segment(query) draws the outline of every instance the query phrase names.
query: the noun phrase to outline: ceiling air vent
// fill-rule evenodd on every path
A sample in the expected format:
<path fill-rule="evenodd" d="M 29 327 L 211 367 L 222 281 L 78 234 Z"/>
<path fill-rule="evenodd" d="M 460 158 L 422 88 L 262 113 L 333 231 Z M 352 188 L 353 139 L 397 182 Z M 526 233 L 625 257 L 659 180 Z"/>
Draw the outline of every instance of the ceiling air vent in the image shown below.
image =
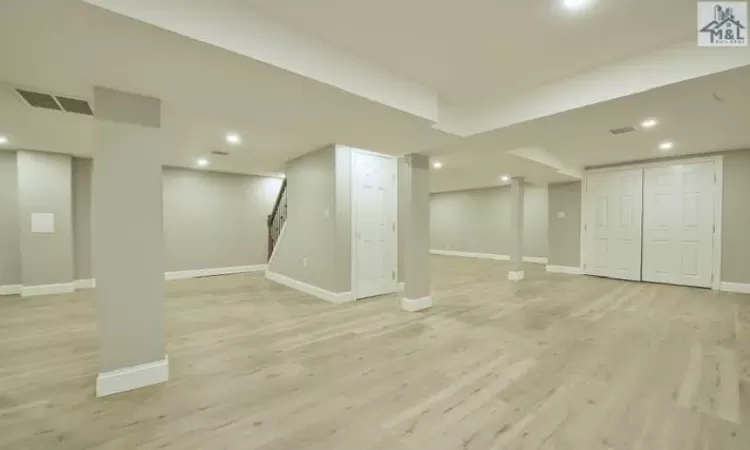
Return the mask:
<path fill-rule="evenodd" d="M 93 116 L 93 112 L 88 102 L 83 100 L 59 96 L 55 97 L 59 103 L 65 111 L 73 113 L 88 115 Z"/>
<path fill-rule="evenodd" d="M 628 133 L 636 131 L 634 127 L 630 126 L 626 127 L 624 127 L 610 130 L 611 135 L 619 135 Z"/>
<path fill-rule="evenodd" d="M 231 153 L 224 151 L 218 150 L 214 150 L 210 152 L 212 155 L 221 156 L 227 156 Z"/>
<path fill-rule="evenodd" d="M 30 106 L 48 109 L 58 110 L 62 109 L 55 99 L 52 95 L 19 89 L 16 90 L 19 94 Z"/>
<path fill-rule="evenodd" d="M 62 96 L 56 96 L 46 93 L 36 92 L 24 89 L 16 88 L 17 92 L 29 106 L 86 115 L 93 116 L 93 112 L 91 106 L 87 101 L 79 99 Z"/>

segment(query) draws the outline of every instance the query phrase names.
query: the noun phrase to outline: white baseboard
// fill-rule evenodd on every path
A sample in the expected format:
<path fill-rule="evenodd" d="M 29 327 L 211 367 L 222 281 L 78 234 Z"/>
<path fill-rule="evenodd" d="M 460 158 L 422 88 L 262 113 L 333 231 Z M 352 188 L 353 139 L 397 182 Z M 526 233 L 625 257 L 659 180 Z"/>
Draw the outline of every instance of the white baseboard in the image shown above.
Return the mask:
<path fill-rule="evenodd" d="M 431 249 L 429 253 L 439 255 L 474 258 L 507 261 L 511 259 L 509 255 L 492 254 L 469 252 L 446 250 Z M 523 256 L 523 262 L 546 264 L 548 260 L 546 257 L 537 257 Z"/>
<path fill-rule="evenodd" d="M 550 265 L 546 265 L 546 272 L 567 274 L 576 275 L 583 275 L 583 267 L 568 266 Z"/>
<path fill-rule="evenodd" d="M 508 260 L 511 258 L 507 255 L 490 254 L 482 253 L 468 252 L 447 250 L 443 250 L 431 249 L 429 253 L 433 254 L 447 256 L 465 257 L 472 258 L 486 259 L 499 260 Z"/>
<path fill-rule="evenodd" d="M 166 281 L 187 279 L 200 277 L 237 274 L 261 271 L 266 270 L 267 266 L 266 264 L 260 264 L 256 265 L 240 266 L 216 268 L 166 272 L 165 277 Z"/>
<path fill-rule="evenodd" d="M 534 257 L 524 256 L 523 259 L 524 262 L 542 264 L 547 264 L 548 260 L 548 258 L 544 257 Z"/>
<path fill-rule="evenodd" d="M 94 288 L 95 286 L 95 279 L 91 278 L 89 279 L 85 279 L 75 280 L 74 283 L 75 289 L 83 289 Z"/>
<path fill-rule="evenodd" d="M 96 385 L 96 396 L 101 397 L 160 383 L 166 382 L 169 377 L 169 370 L 168 357 L 166 354 L 164 359 L 148 363 L 108 372 L 98 374 Z"/>
<path fill-rule="evenodd" d="M 525 275 L 523 271 L 509 271 L 508 274 L 508 280 L 513 281 L 519 281 L 523 280 Z"/>
<path fill-rule="evenodd" d="M 750 283 L 720 282 L 720 290 L 723 291 L 738 293 L 750 294 Z"/>
<path fill-rule="evenodd" d="M 24 297 L 54 294 L 69 293 L 75 291 L 75 286 L 73 282 L 63 283 L 43 285 L 27 286 L 21 286 L 21 296 Z"/>
<path fill-rule="evenodd" d="M 402 298 L 401 306 L 404 311 L 411 312 L 416 312 L 424 310 L 429 308 L 433 306 L 432 296 L 428 296 L 417 299 Z"/>
<path fill-rule="evenodd" d="M 347 292 L 335 293 L 288 277 L 277 273 L 271 272 L 267 270 L 265 275 L 268 279 L 291 288 L 308 294 L 332 303 L 339 304 L 349 302 L 354 300 L 351 292 Z"/>
<path fill-rule="evenodd" d="M 18 284 L 19 285 L 0 285 L 0 295 L 16 295 L 21 293 L 21 291 L 22 285 Z"/>

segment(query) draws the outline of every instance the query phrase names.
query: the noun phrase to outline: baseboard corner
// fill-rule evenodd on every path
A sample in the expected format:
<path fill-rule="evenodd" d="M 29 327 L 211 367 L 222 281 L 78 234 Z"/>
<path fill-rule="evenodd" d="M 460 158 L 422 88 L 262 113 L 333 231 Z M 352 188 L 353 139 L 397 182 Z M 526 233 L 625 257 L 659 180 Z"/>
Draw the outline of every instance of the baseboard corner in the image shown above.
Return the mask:
<path fill-rule="evenodd" d="M 0 285 L 0 296 L 9 295 L 17 295 L 21 293 L 22 285 L 18 284 L 14 284 L 16 285 Z"/>
<path fill-rule="evenodd" d="M 330 303 L 337 304 L 347 303 L 355 300 L 351 291 L 337 293 L 326 290 L 317 286 L 311 285 L 271 271 L 267 269 L 265 272 L 266 278 L 270 280 L 296 290 L 324 300 Z"/>
<path fill-rule="evenodd" d="M 433 305 L 432 296 L 426 296 L 418 299 L 402 298 L 401 306 L 403 311 L 410 312 L 417 312 L 425 310 L 431 308 Z"/>
<path fill-rule="evenodd" d="M 508 274 L 508 280 L 513 281 L 520 281 L 524 279 L 525 278 L 525 274 L 523 270 L 519 271 L 509 271 Z"/>
<path fill-rule="evenodd" d="M 102 397 L 132 390 L 168 381 L 169 377 L 169 368 L 168 357 L 166 354 L 164 359 L 139 365 L 98 374 L 96 384 L 96 397 Z"/>

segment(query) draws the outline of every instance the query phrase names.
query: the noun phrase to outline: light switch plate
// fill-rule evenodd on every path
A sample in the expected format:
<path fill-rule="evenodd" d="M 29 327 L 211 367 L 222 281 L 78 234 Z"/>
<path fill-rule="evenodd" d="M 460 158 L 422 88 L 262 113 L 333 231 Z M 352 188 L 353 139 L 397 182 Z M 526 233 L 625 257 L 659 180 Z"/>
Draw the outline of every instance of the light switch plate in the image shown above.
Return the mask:
<path fill-rule="evenodd" d="M 565 212 L 561 211 L 557 213 L 557 217 L 561 219 L 567 218 L 566 217 L 566 216 Z"/>

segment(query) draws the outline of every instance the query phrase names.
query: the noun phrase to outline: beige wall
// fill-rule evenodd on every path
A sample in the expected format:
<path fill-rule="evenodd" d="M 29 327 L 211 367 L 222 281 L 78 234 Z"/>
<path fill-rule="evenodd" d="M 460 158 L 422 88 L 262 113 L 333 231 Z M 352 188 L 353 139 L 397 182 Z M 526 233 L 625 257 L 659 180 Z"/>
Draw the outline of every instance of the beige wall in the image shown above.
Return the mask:
<path fill-rule="evenodd" d="M 511 248 L 510 223 L 510 190 L 508 186 L 497 187 L 432 194 L 430 206 L 431 248 L 435 249 L 504 255 L 509 255 Z M 525 188 L 524 201 L 524 257 L 547 257 L 547 188 L 527 184 Z"/>
<path fill-rule="evenodd" d="M 92 160 L 85 158 L 74 158 L 72 163 L 72 188 L 73 196 L 72 200 L 73 216 L 74 269 L 75 279 L 80 280 L 93 278 L 91 239 L 91 206 Z"/>
<path fill-rule="evenodd" d="M 548 216 L 548 237 L 548 264 L 561 266 L 580 267 L 580 235 L 581 213 L 581 191 L 582 183 L 578 181 L 569 183 L 553 184 L 548 186 L 548 197 L 549 201 Z M 565 217 L 560 217 L 560 212 Z"/>
<path fill-rule="evenodd" d="M 164 222 L 166 253 L 166 271 L 174 271 L 265 264 L 267 253 L 267 236 L 266 217 L 271 211 L 282 181 L 277 178 L 260 177 L 172 168 L 165 168 L 163 176 L 164 194 Z"/>
<path fill-rule="evenodd" d="M 347 195 L 340 190 L 349 188 L 341 182 L 337 183 L 337 173 L 349 171 L 344 165 L 348 157 L 338 152 L 349 150 L 329 146 L 288 162 L 286 166 L 288 215 L 281 237 L 269 266 L 270 271 L 319 288 L 338 293 L 351 291 L 351 274 L 348 262 L 350 251 L 350 239 L 345 222 L 350 222 L 350 206 Z M 338 235 L 336 230 L 343 230 L 344 234 Z M 337 169 L 337 159 L 340 164 Z"/>
<path fill-rule="evenodd" d="M 167 167 L 163 169 L 163 202 L 166 261 L 166 271 L 175 271 L 266 264 L 267 239 L 266 216 L 271 210 L 281 184 L 280 178 L 238 175 Z M 21 260 L 18 209 L 16 152 L 7 151 L 0 154 L 0 286 L 21 284 Z M 73 271 L 73 279 L 93 279 L 91 220 L 92 160 L 87 158 L 72 158 L 71 176 L 72 244 L 72 258 L 69 263 Z"/>
<path fill-rule="evenodd" d="M 7 285 L 19 285 L 23 282 L 21 278 L 20 247 L 20 233 L 18 217 L 18 207 L 16 153 L 8 151 L 0 151 L 0 286 Z"/>
<path fill-rule="evenodd" d="M 39 152 L 19 151 L 17 157 L 18 197 L 20 232 L 22 285 L 29 286 L 69 283 L 74 280 L 72 215 L 72 179 L 71 156 Z M 54 233 L 31 233 L 31 216 L 35 213 L 50 213 L 54 215 Z"/>
<path fill-rule="evenodd" d="M 724 181 L 722 247 L 722 281 L 740 283 L 750 283 L 750 151 L 744 151 L 726 154 L 724 158 Z"/>

